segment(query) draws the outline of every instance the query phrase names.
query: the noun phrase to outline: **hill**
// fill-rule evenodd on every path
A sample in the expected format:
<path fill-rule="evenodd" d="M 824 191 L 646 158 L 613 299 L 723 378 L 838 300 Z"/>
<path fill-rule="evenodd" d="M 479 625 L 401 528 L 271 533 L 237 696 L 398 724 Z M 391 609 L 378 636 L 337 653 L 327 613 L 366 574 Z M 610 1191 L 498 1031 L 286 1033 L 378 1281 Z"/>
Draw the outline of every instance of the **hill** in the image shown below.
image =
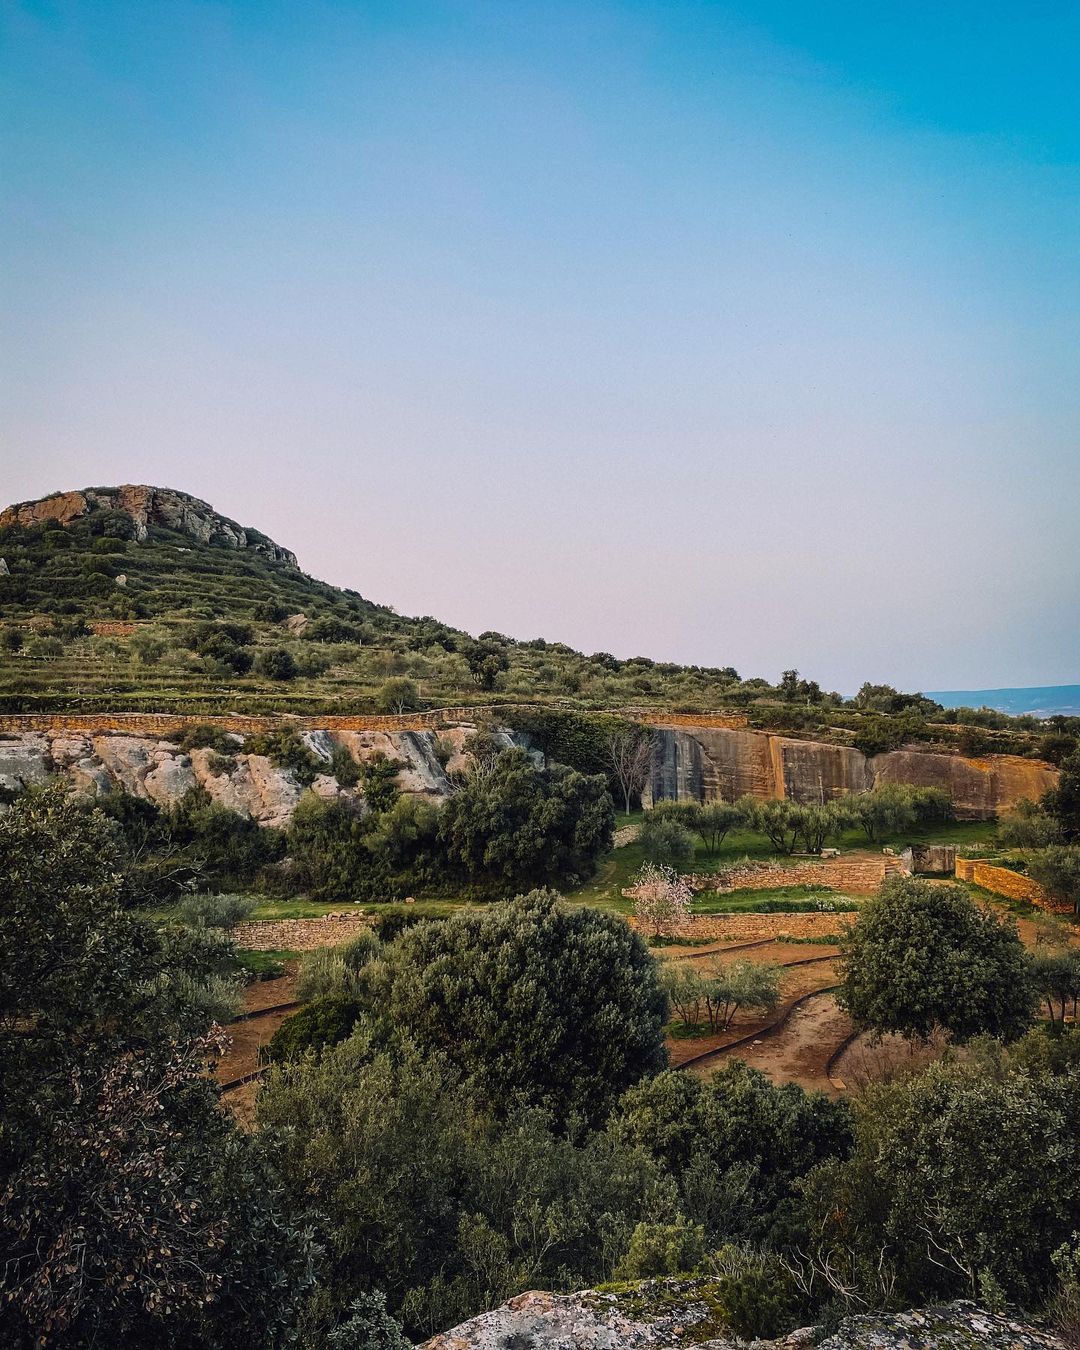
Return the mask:
<path fill-rule="evenodd" d="M 292 552 L 260 531 L 222 516 L 207 502 L 171 488 L 127 484 L 58 493 L 0 511 L 0 712 L 353 715 L 488 703 L 546 704 L 580 712 L 642 708 L 688 714 L 742 712 L 751 727 L 853 747 L 870 756 L 915 742 L 976 755 L 993 751 L 1039 757 L 1041 728 L 1035 720 L 955 726 L 965 720 L 920 695 L 868 684 L 850 701 L 789 670 L 776 686 L 761 678 L 742 678 L 734 667 L 687 666 L 639 656 L 621 661 L 605 651 L 588 655 L 544 638 L 520 641 L 492 631 L 475 637 L 429 616 L 411 618 L 306 574 Z"/>
<path fill-rule="evenodd" d="M 931 692 L 926 695 L 948 709 L 987 707 L 1011 716 L 1034 716 L 1040 718 L 1059 716 L 1080 717 L 1080 685 L 1050 686 Z"/>

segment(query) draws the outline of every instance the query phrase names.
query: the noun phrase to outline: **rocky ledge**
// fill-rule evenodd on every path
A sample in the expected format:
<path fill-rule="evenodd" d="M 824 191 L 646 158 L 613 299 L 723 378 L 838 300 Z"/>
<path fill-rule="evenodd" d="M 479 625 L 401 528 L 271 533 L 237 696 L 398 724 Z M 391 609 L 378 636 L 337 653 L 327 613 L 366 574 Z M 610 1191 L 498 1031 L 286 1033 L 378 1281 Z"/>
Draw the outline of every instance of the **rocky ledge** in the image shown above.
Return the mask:
<path fill-rule="evenodd" d="M 630 1297 L 590 1290 L 567 1295 L 531 1291 L 426 1342 L 421 1350 L 589 1350 L 680 1350 L 693 1346 L 700 1350 L 738 1350 L 747 1343 L 725 1335 L 713 1336 L 715 1315 L 703 1293 L 703 1282 L 689 1280 L 647 1281 Z M 1064 1342 L 1047 1333 L 963 1301 L 908 1312 L 849 1317 L 822 1340 L 816 1328 L 804 1328 L 776 1340 L 752 1342 L 756 1350 L 794 1350 L 815 1345 L 821 1350 L 969 1350 L 970 1346 L 992 1350 L 1065 1350 Z M 643 1313 L 643 1303 L 656 1311 Z"/>
<path fill-rule="evenodd" d="M 151 525 L 159 525 L 190 536 L 203 543 L 253 551 L 273 561 L 297 568 L 296 556 L 257 531 L 246 529 L 215 511 L 209 504 L 188 494 L 172 489 L 130 484 L 111 488 L 91 488 L 55 494 L 35 501 L 13 505 L 0 512 L 0 528 L 14 524 L 29 527 L 55 521 L 65 526 L 98 510 L 117 511 L 130 517 L 136 540 L 145 541 Z"/>

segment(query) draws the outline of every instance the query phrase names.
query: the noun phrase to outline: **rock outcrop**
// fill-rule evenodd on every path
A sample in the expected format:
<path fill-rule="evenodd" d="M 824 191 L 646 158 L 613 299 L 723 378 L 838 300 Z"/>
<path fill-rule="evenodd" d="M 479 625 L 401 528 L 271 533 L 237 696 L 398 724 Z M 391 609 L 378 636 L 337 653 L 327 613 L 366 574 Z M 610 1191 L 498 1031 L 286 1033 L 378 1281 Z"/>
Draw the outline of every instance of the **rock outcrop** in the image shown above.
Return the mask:
<path fill-rule="evenodd" d="M 587 1291 L 566 1295 L 531 1291 L 426 1342 L 421 1350 L 586 1350 L 678 1350 L 695 1345 L 700 1350 L 736 1350 L 743 1344 L 717 1326 L 707 1280 L 649 1280 L 626 1295 Z M 849 1317 L 833 1333 L 818 1341 L 815 1328 L 805 1328 L 773 1341 L 754 1341 L 755 1350 L 794 1350 L 816 1344 L 820 1350 L 953 1350 L 976 1345 L 988 1350 L 1065 1350 L 1064 1342 L 1050 1334 L 1007 1317 L 989 1313 L 968 1302 L 960 1302 L 903 1313 Z"/>
<path fill-rule="evenodd" d="M 192 787 L 202 787 L 215 802 L 269 827 L 286 826 L 304 789 L 291 771 L 277 767 L 267 756 L 244 753 L 242 736 L 234 736 L 235 752 L 225 757 L 206 748 L 185 752 L 172 740 L 114 732 L 80 733 L 64 730 L 53 733 L 36 731 L 0 736 L 0 790 L 17 791 L 62 776 L 78 791 L 99 795 L 118 789 L 165 807 L 177 803 Z M 327 768 L 310 786 L 320 795 L 362 797 L 361 789 L 340 787 L 330 769 L 331 758 L 337 746 L 344 746 L 357 764 L 380 753 L 399 762 L 398 786 L 405 792 L 440 800 L 452 792 L 452 775 L 467 768 L 463 742 L 475 728 L 463 725 L 442 731 L 362 732 L 316 730 L 303 732 L 304 744 Z M 436 752 L 439 740 L 454 750 L 445 768 Z M 505 746 L 522 742 L 511 731 L 496 733 Z"/>
<path fill-rule="evenodd" d="M 187 535 L 202 543 L 253 551 L 273 561 L 296 567 L 296 556 L 257 531 L 246 529 L 215 511 L 208 503 L 180 491 L 144 485 L 124 485 L 114 488 L 94 488 L 55 494 L 35 501 L 13 505 L 0 512 L 0 528 L 14 524 L 29 527 L 55 521 L 64 527 L 98 510 L 118 511 L 131 518 L 135 539 L 145 541 L 151 526 L 158 525 Z"/>
<path fill-rule="evenodd" d="M 992 755 L 977 759 L 919 749 L 904 749 L 867 757 L 857 749 L 750 730 L 660 728 L 656 730 L 651 768 L 644 795 L 647 804 L 660 800 L 732 801 L 745 793 L 759 798 L 778 797 L 813 803 L 891 783 L 943 788 L 952 796 L 958 816 L 989 819 L 1024 798 L 1035 800 L 1056 783 L 1057 771 L 1047 763 L 1015 756 Z"/>

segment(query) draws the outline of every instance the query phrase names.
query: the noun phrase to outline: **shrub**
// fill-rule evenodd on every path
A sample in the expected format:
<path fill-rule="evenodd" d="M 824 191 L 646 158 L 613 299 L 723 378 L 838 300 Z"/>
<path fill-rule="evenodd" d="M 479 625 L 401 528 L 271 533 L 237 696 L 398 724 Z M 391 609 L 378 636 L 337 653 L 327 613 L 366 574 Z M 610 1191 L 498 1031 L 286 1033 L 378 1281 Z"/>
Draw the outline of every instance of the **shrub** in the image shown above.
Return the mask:
<path fill-rule="evenodd" d="M 280 726 L 248 737 L 244 743 L 244 753 L 266 756 L 279 768 L 291 772 L 296 781 L 304 786 L 309 786 L 324 768 L 323 762 L 312 752 L 292 726 Z"/>
<path fill-rule="evenodd" d="M 381 938 L 373 931 L 363 931 L 347 942 L 331 947 L 318 948 L 305 954 L 302 960 L 296 986 L 298 999 L 305 1000 L 332 997 L 357 998 L 360 987 L 359 973 L 381 954 Z"/>
<path fill-rule="evenodd" d="M 758 1253 L 728 1243 L 706 1260 L 706 1268 L 715 1272 L 714 1295 L 727 1324 L 738 1337 L 746 1340 L 762 1338 L 773 1339 L 792 1329 L 801 1310 L 799 1294 L 791 1274 L 776 1255 Z"/>
<path fill-rule="evenodd" d="M 249 918 L 255 906 L 254 900 L 250 897 L 236 894 L 198 894 L 183 899 L 176 908 L 176 917 L 182 922 L 194 927 L 213 928 L 229 930 Z"/>
<path fill-rule="evenodd" d="M 859 922 L 849 928 L 840 938 L 842 986 L 837 999 L 859 1027 L 924 1040 L 940 1029 L 960 1042 L 983 1033 L 1015 1040 L 1032 1021 L 1033 993 L 1016 924 L 977 907 L 962 886 L 936 884 L 913 878 L 895 878 L 885 883 L 878 896 L 863 904 Z"/>
<path fill-rule="evenodd" d="M 257 673 L 275 681 L 286 682 L 294 680 L 298 674 L 296 661 L 286 648 L 270 648 L 260 652 L 255 661 L 255 668 Z"/>
<path fill-rule="evenodd" d="M 350 788 L 356 786 L 360 779 L 360 767 L 346 746 L 338 744 L 333 747 L 331 758 L 330 771 L 341 788 Z"/>
<path fill-rule="evenodd" d="M 422 924 L 407 929 L 386 951 L 386 961 L 374 970 L 368 1011 L 391 1033 L 413 1038 L 422 1047 L 450 1054 L 490 1107 L 502 1115 L 516 1104 L 542 1106 L 562 1123 L 577 1115 L 593 1121 L 602 1120 L 622 1090 L 665 1064 L 662 1030 L 669 1009 L 654 962 L 641 938 L 621 919 L 589 908 L 564 906 L 552 892 L 536 892 L 481 911 L 460 911 L 443 922 Z"/>
<path fill-rule="evenodd" d="M 686 866 L 693 862 L 695 851 L 694 839 L 689 830 L 672 814 L 662 811 L 659 807 L 646 814 L 640 834 L 640 841 L 646 858 L 653 863 L 677 866 Z"/>
<path fill-rule="evenodd" d="M 275 1032 L 265 1052 L 266 1058 L 271 1063 L 292 1062 L 301 1059 L 309 1050 L 318 1056 L 326 1047 L 338 1044 L 350 1035 L 362 1010 L 360 1004 L 342 994 L 331 994 L 316 998 L 284 1020 Z"/>
<path fill-rule="evenodd" d="M 640 1223 L 635 1227 L 628 1250 L 616 1270 L 615 1277 L 619 1280 L 635 1280 L 689 1273 L 696 1269 L 704 1257 L 705 1237 L 703 1226 L 689 1222 L 680 1215 L 674 1223 Z"/>

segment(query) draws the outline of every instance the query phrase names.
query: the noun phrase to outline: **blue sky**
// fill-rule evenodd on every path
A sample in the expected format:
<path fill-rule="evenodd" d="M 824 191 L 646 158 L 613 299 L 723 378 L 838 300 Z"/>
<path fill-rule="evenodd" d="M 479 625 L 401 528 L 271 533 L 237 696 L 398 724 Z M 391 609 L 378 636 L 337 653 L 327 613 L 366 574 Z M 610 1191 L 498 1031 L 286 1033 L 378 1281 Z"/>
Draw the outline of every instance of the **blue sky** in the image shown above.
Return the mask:
<path fill-rule="evenodd" d="M 13 501 L 60 488 L 136 480 L 185 488 L 295 548 L 307 570 L 409 612 L 600 650 L 717 664 L 771 677 L 789 665 L 844 691 L 868 678 L 928 689 L 1073 682 L 1080 676 L 1076 526 L 1080 494 L 1080 9 L 1062 4 L 634 3 L 14 3 L 6 2 L 2 27 L 0 497 Z"/>

